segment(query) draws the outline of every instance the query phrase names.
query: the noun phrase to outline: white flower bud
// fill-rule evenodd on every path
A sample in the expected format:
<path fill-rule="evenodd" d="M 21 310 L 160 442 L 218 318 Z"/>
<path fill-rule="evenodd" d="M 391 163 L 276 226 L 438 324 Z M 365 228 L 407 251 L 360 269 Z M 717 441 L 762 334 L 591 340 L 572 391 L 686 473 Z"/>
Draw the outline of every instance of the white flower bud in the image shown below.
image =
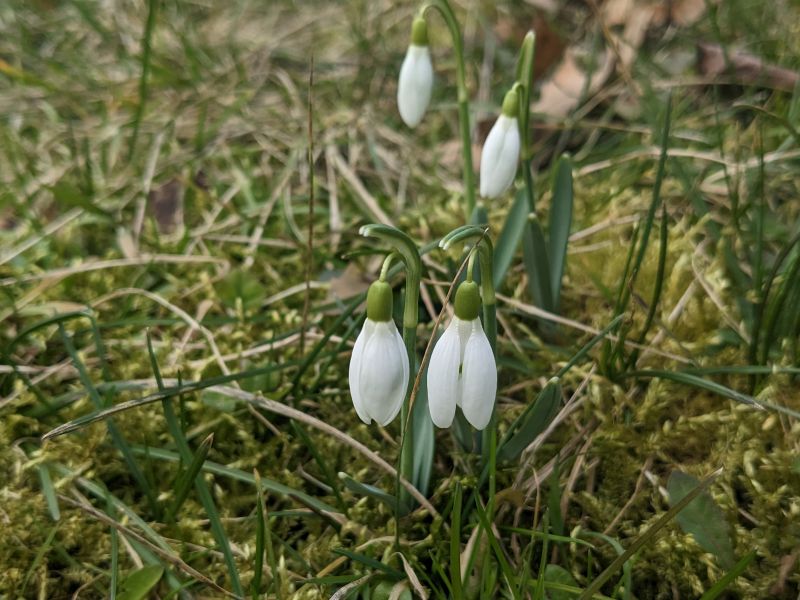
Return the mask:
<path fill-rule="evenodd" d="M 489 198 L 497 197 L 506 191 L 512 183 L 516 174 L 520 151 L 520 136 L 517 116 L 518 112 L 518 94 L 513 88 L 507 93 L 503 103 L 502 112 L 495 123 L 485 141 L 481 155 L 480 174 L 480 193 L 482 197 Z"/>
<path fill-rule="evenodd" d="M 428 47 L 411 44 L 408 49 L 400 71 L 397 96 L 398 107 L 401 117 L 407 126 L 413 128 L 421 122 L 430 101 L 433 84 L 433 70 Z"/>

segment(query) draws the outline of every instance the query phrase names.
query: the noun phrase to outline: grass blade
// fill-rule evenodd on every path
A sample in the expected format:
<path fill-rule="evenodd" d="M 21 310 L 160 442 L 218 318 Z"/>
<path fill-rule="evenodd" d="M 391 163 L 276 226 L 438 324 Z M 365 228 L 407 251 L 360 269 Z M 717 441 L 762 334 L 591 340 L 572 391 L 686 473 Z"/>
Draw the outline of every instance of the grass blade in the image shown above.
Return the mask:
<path fill-rule="evenodd" d="M 256 485 L 257 495 L 257 512 L 256 519 L 257 525 L 256 540 L 255 571 L 252 586 L 253 599 L 257 600 L 261 595 L 260 589 L 263 572 L 263 562 L 265 554 L 270 568 L 270 583 L 264 593 L 268 595 L 272 589 L 278 572 L 272 540 L 270 524 L 260 476 L 255 468 L 253 474 Z"/>
<path fill-rule="evenodd" d="M 132 160 L 134 154 L 139 133 L 145 110 L 148 87 L 149 72 L 151 67 L 152 41 L 156 18 L 158 4 L 158 0 L 148 0 L 148 14 L 142 41 L 143 52 L 141 61 L 142 65 L 139 83 L 139 100 L 133 124 L 133 130 L 128 153 L 129 160 Z"/>
<path fill-rule="evenodd" d="M 663 514 L 646 532 L 641 535 L 598 576 L 581 594 L 580 600 L 588 600 L 598 593 L 605 582 L 613 576 L 619 568 L 623 566 L 633 555 L 647 543 L 655 538 L 656 534 L 672 520 L 682 510 L 693 500 L 709 487 L 723 470 L 719 469 L 704 479 L 701 483 Z"/>
<path fill-rule="evenodd" d="M 479 519 L 480 527 L 484 530 L 491 548 L 497 559 L 512 595 L 515 600 L 520 597 L 515 582 L 514 573 L 497 541 L 487 517 L 486 513 L 480 504 L 479 500 L 476 497 L 475 504 L 475 509 Z"/>
<path fill-rule="evenodd" d="M 241 597 L 245 595 L 228 539 L 212 496 L 205 482 L 202 477 L 195 477 L 194 484 L 199 498 L 209 519 L 212 533 L 223 556 L 228 570 L 234 592 Z M 169 430 L 177 447 L 183 462 L 191 465 L 193 456 L 183 432 L 170 400 L 163 400 L 162 405 Z M 147 335 L 147 347 L 152 369 L 160 390 L 163 390 L 163 382 L 155 354 L 152 345 L 152 340 L 148 330 Z"/>
<path fill-rule="evenodd" d="M 627 372 L 623 377 L 652 377 L 669 380 L 679 383 L 696 387 L 763 410 L 770 410 L 782 413 L 800 419 L 800 412 L 791 409 L 786 407 L 761 401 L 749 395 L 737 391 L 717 383 L 690 373 L 679 371 L 645 370 Z"/>
<path fill-rule="evenodd" d="M 460 554 L 461 546 L 460 542 L 461 526 L 462 490 L 460 482 L 456 481 L 454 492 L 453 507 L 451 515 L 450 542 L 450 572 L 452 600 L 462 600 L 462 577 L 460 565 Z"/>
<path fill-rule="evenodd" d="M 396 497 L 375 486 L 362 483 L 354 479 L 344 472 L 340 472 L 338 476 L 349 490 L 359 495 L 371 497 L 386 504 L 391 510 L 395 510 L 397 505 L 397 501 Z"/>
<path fill-rule="evenodd" d="M 203 441 L 194 454 L 190 464 L 180 475 L 175 485 L 175 498 L 168 512 L 166 519 L 169 522 L 173 521 L 177 515 L 183 503 L 188 496 L 189 492 L 194 485 L 195 480 L 200 472 L 210 449 L 213 443 L 214 434 L 210 433 Z"/>
<path fill-rule="evenodd" d="M 107 424 L 107 429 L 114 444 L 122 454 L 128 469 L 147 499 L 151 510 L 155 516 L 159 513 L 156 495 L 134 457 L 129 445 L 115 423 L 109 420 Z M 98 410 L 104 409 L 104 403 L 97 389 L 94 385 L 82 361 L 79 356 L 70 336 L 66 332 L 62 321 L 58 321 L 58 329 L 65 347 L 78 373 L 80 379 L 92 402 Z"/>
<path fill-rule="evenodd" d="M 756 556 L 756 551 L 753 550 L 741 559 L 718 581 L 701 596 L 700 600 L 713 600 L 719 596 L 736 578 L 743 573 Z"/>
<path fill-rule="evenodd" d="M 332 551 L 337 554 L 339 554 L 370 568 L 380 571 L 393 578 L 398 580 L 405 579 L 405 574 L 398 570 L 369 556 L 343 548 L 337 548 Z"/>
<path fill-rule="evenodd" d="M 42 489 L 51 518 L 56 522 L 60 520 L 60 512 L 57 500 L 55 489 L 50 476 L 49 470 L 46 464 L 42 463 L 37 466 L 37 469 L 39 476 Z"/>

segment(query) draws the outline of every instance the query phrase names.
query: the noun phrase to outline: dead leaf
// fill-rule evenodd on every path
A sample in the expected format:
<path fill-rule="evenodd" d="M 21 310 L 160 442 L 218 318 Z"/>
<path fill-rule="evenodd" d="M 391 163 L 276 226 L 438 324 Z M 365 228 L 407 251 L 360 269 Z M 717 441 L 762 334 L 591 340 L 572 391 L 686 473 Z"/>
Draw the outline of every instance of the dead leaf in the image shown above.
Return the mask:
<path fill-rule="evenodd" d="M 672 0 L 670 8 L 670 12 L 671 20 L 677 25 L 683 27 L 689 26 L 697 22 L 703 15 L 706 9 L 706 0 Z"/>
<path fill-rule="evenodd" d="M 701 42 L 698 46 L 698 72 L 707 77 L 714 78 L 726 75 L 734 78 L 736 82 L 745 85 L 761 85 L 768 88 L 791 92 L 796 88 L 800 75 L 794 70 L 766 63 L 754 55 L 741 51 L 728 51 L 728 65 L 724 50 L 720 45 Z"/>
<path fill-rule="evenodd" d="M 578 63 L 576 49 L 568 49 L 562 61 L 558 66 L 550 79 L 543 83 L 540 92 L 540 97 L 533 106 L 533 111 L 563 118 L 577 106 L 583 94 L 591 95 L 598 91 L 612 72 L 614 65 L 614 59 L 612 53 L 606 52 L 598 58 L 599 66 L 590 77 Z"/>
<path fill-rule="evenodd" d="M 183 209 L 184 187 L 179 179 L 174 178 L 166 183 L 152 190 L 148 196 L 148 202 L 149 212 L 155 219 L 159 232 L 167 234 L 172 233 L 183 227 Z"/>
<path fill-rule="evenodd" d="M 370 281 L 358 267 L 355 263 L 351 262 L 347 266 L 343 271 L 329 279 L 329 299 L 345 299 L 366 291 L 370 285 Z"/>

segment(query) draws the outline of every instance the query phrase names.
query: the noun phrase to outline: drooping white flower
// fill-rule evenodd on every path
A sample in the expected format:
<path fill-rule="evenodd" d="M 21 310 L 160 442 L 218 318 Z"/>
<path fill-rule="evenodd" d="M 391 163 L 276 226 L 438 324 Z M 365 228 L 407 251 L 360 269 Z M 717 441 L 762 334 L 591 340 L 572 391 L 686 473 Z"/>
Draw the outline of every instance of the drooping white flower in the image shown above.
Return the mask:
<path fill-rule="evenodd" d="M 401 117 L 407 126 L 413 128 L 421 122 L 430 101 L 433 84 L 433 71 L 427 39 L 427 28 L 425 20 L 420 17 L 416 17 L 412 29 L 412 38 L 400 70 L 398 84 L 397 99 L 398 107 Z"/>
<path fill-rule="evenodd" d="M 409 378 L 409 361 L 403 341 L 391 316 L 391 288 L 386 282 L 379 281 L 372 284 L 368 293 L 367 308 L 367 319 L 354 345 L 349 368 L 349 385 L 354 407 L 359 417 L 368 425 L 373 420 L 385 426 L 394 419 L 400 410 L 405 396 Z"/>
<path fill-rule="evenodd" d="M 479 302 L 469 301 L 459 306 L 459 300 L 468 295 L 479 298 L 475 282 L 465 282 L 459 288 L 456 298 L 456 314 L 436 344 L 431 356 L 427 378 L 428 401 L 431 418 L 435 425 L 442 428 L 450 427 L 455 415 L 456 406 L 460 406 L 465 416 L 472 426 L 479 430 L 485 429 L 491 418 L 497 389 L 497 370 L 493 351 L 477 315 Z M 459 292 L 466 287 L 466 294 L 460 296 Z"/>
<path fill-rule="evenodd" d="M 518 112 L 518 93 L 513 89 L 507 93 L 503 103 L 502 112 L 488 134 L 482 150 L 480 169 L 480 195 L 486 198 L 494 198 L 505 192 L 513 182 L 517 169 L 520 152 L 520 136 L 517 116 Z"/>

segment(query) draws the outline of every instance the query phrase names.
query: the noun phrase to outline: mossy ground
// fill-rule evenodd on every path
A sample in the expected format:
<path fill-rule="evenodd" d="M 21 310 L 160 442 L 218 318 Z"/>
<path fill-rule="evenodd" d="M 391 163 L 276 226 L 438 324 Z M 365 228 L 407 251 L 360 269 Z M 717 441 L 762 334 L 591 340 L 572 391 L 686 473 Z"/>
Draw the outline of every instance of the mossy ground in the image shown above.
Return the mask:
<path fill-rule="evenodd" d="M 228 590 L 230 582 L 201 502 L 191 492 L 174 525 L 158 513 L 171 502 L 178 464 L 142 449 L 175 450 L 160 402 L 120 413 L 113 420 L 132 448 L 156 499 L 154 509 L 101 422 L 42 444 L 40 435 L 95 408 L 58 328 L 53 324 L 19 336 L 44 318 L 79 310 L 94 315 L 105 352 L 100 356 L 91 323 L 84 315 L 62 323 L 93 383 L 117 382 L 109 401 L 116 404 L 156 390 L 145 334 L 149 331 L 163 378 L 193 381 L 275 365 L 281 370 L 241 380 L 240 387 L 303 409 L 395 463 L 397 422 L 384 431 L 362 425 L 353 412 L 345 380 L 349 346 L 338 346 L 345 323 L 295 388 L 303 324 L 306 351 L 329 330 L 347 299 L 377 274 L 373 258 L 342 258 L 358 247 L 357 226 L 372 221 L 371 200 L 422 244 L 462 224 L 452 57 L 440 23 L 430 28 L 438 79 L 431 111 L 414 133 L 402 127 L 394 105 L 395 81 L 415 6 L 380 2 L 158 2 L 142 122 L 136 124 L 147 2 L 100 3 L 11 0 L 0 8 L 0 342 L 8 347 L 0 388 L 0 597 L 104 597 L 109 592 L 111 529 L 75 503 L 105 508 L 104 489 L 143 518 L 185 562 Z M 691 73 L 671 70 L 699 38 L 752 52 L 769 62 L 797 68 L 800 53 L 796 4 L 735 1 L 714 5 L 690 29 L 661 25 L 650 33 L 630 74 L 640 89 L 638 112 L 617 114 L 614 90 L 581 120 L 550 119 L 536 136 L 540 217 L 546 223 L 550 197 L 547 173 L 556 147 L 575 153 L 574 233 L 604 222 L 609 226 L 571 242 L 560 314 L 596 329 L 609 323 L 634 227 L 651 202 L 657 152 L 628 156 L 657 146 L 668 88 L 673 87 L 672 155 L 661 192 L 670 228 L 664 282 L 655 326 L 645 342 L 660 353 L 642 351 L 638 369 L 752 365 L 749 342 L 764 275 L 794 233 L 799 212 L 796 146 L 798 95 L 761 86 L 678 85 Z M 558 455 L 565 532 L 605 532 L 626 547 L 670 508 L 662 487 L 676 468 L 700 478 L 723 466 L 710 492 L 731 525 L 737 559 L 753 549 L 757 556 L 726 593 L 739 598 L 798 597 L 800 532 L 800 425 L 791 417 L 746 406 L 707 391 L 658 379 L 605 376 L 599 346 L 562 381 L 567 400 L 577 389 L 582 403 L 537 451 L 499 469 L 497 487 L 527 498 L 522 508 L 503 505 L 501 525 L 529 526 L 542 517 L 536 472 Z M 380 559 L 394 542 L 394 515 L 385 505 L 342 488 L 338 500 L 303 436 L 283 416 L 255 413 L 232 399 L 204 390 L 173 399 L 191 448 L 215 433 L 208 460 L 280 483 L 349 510 L 337 527 L 287 495 L 267 494 L 278 563 L 278 597 L 329 598 L 336 586 L 301 583 L 335 562 L 333 576 L 368 571 L 332 551 L 344 547 Z M 509 360 L 500 372 L 499 415 L 501 432 L 590 335 L 564 326 L 545 336 L 540 323 L 500 299 L 499 353 Z M 696 598 L 726 571 L 673 522 L 632 560 L 632 594 L 639 598 Z M 517 39 L 497 36 L 491 24 L 512 18 L 525 30 L 534 13 L 525 3 L 471 4 L 463 11 L 471 88 L 485 92 L 480 109 L 494 114 L 511 79 Z M 205 473 L 246 589 L 253 578 L 256 494 L 252 484 Z M 438 431 L 430 501 L 445 513 L 456 478 L 473 485 L 476 458 L 460 450 L 448 431 Z M 391 490 L 394 482 L 359 453 L 322 432 L 305 427 L 311 445 L 333 471 Z M 772 403 L 800 410 L 793 375 L 711 375 L 711 379 Z M 311 309 L 304 319 L 310 177 L 307 150 L 309 57 L 313 48 L 315 217 Z M 562 543 L 552 557 L 583 587 L 616 555 L 611 545 L 598 543 L 596 551 Z M 447 541 L 442 522 L 417 514 L 402 523 L 410 554 L 422 565 Z M 572 43 L 598 43 L 602 34 L 591 11 L 570 4 L 549 20 Z M 656 242 L 642 265 L 627 322 L 642 327 L 659 268 Z M 798 337 L 789 317 L 771 332 L 765 364 L 796 365 Z M 446 287 L 460 256 L 432 253 L 427 258 L 430 305 L 439 311 Z M 499 293 L 529 304 L 522 260 L 515 261 Z M 130 539 L 120 546 L 120 572 L 130 573 L 144 554 Z M 40 477 L 43 466 L 59 495 L 60 521 L 53 522 Z M 500 231 L 512 199 L 508 197 L 488 206 L 492 233 Z M 495 63 L 480 71 L 485 38 L 495 41 Z M 430 338 L 432 317 L 423 306 L 420 339 Z M 504 538 L 512 560 L 521 561 L 518 539 Z M 206 598 L 219 592 L 196 583 L 190 590 Z M 10 373 L 12 362 L 32 384 Z M 158 589 L 165 598 L 171 589 L 165 578 Z M 120 524 L 137 527 L 117 511 Z"/>

